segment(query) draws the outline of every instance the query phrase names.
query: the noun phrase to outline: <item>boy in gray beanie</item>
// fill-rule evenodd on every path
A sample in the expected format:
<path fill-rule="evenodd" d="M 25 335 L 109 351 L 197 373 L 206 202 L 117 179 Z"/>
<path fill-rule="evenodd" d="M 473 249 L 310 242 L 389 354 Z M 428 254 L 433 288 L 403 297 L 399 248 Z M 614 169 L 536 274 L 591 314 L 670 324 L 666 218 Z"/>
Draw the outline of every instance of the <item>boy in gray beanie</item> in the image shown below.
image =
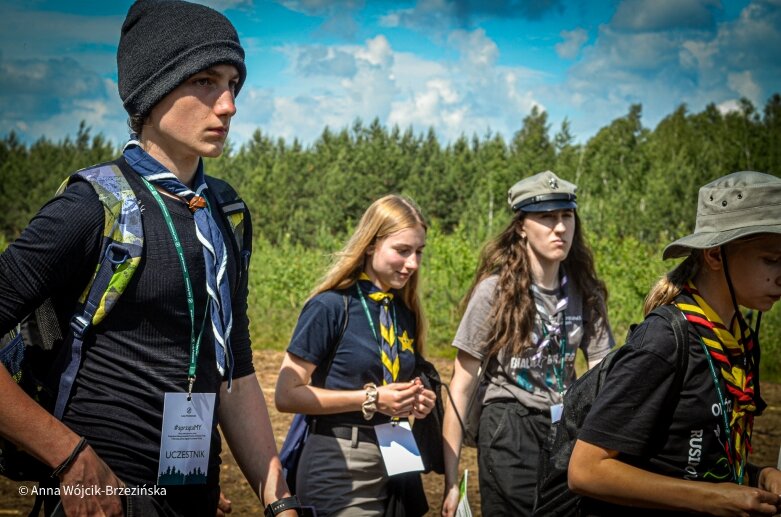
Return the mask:
<path fill-rule="evenodd" d="M 139 0 L 130 7 L 122 28 L 117 57 L 120 96 L 128 113 L 134 134 L 117 160 L 89 168 L 127 185 L 123 210 L 140 214 L 143 247 L 130 280 L 101 321 L 83 333 L 83 347 L 72 382 L 63 391 L 62 374 L 55 418 L 21 391 L 4 368 L 0 368 L 0 434 L 53 470 L 50 485 L 64 495 L 45 501 L 47 515 L 60 505 L 66 514 L 147 515 L 215 515 L 220 497 L 220 427 L 250 485 L 266 506 L 266 515 L 296 516 L 298 505 L 285 483 L 264 398 L 254 373 L 247 313 L 247 272 L 251 243 L 251 224 L 246 206 L 228 184 L 204 175 L 202 158 L 221 154 L 236 107 L 234 101 L 247 75 L 237 31 L 226 17 L 211 8 L 179 0 Z M 91 181 L 71 181 L 68 187 L 42 209 L 19 238 L 0 257 L 0 334 L 5 334 L 44 299 L 52 298 L 59 321 L 68 322 L 103 256 L 105 194 Z M 63 487 L 77 486 L 102 488 L 73 495 Z M 117 487 L 147 487 L 123 493 Z M 73 356 L 64 345 L 60 356 Z M 201 429 L 184 436 L 181 429 Z"/>

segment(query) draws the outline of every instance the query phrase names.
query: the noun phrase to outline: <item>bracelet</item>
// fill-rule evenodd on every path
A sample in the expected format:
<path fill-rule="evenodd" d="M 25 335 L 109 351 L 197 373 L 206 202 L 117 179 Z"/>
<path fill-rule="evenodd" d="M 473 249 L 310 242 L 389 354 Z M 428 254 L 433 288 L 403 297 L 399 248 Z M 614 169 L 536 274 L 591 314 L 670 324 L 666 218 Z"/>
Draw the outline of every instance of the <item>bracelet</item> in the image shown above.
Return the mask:
<path fill-rule="evenodd" d="M 86 439 L 83 437 L 81 437 L 78 443 L 65 461 L 55 468 L 51 474 L 51 478 L 57 478 L 59 475 L 64 473 L 71 465 L 78 455 L 83 449 L 86 445 Z"/>
<path fill-rule="evenodd" d="M 288 497 L 282 498 L 267 505 L 264 511 L 264 517 L 273 517 L 286 510 L 295 509 L 297 514 L 300 514 L 300 504 L 298 499 L 295 495 Z"/>
<path fill-rule="evenodd" d="M 371 420 L 376 412 L 377 408 L 378 393 L 377 386 L 373 383 L 368 383 L 363 386 L 366 391 L 366 397 L 361 407 L 363 416 L 365 420 Z"/>

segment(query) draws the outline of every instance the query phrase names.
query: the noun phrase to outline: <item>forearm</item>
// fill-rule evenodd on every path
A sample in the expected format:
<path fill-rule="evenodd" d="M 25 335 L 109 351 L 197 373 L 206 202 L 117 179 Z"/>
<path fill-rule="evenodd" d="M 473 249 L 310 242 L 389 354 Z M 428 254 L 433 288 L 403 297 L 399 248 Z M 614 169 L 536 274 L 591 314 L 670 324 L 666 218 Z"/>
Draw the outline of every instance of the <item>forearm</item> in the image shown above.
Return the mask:
<path fill-rule="evenodd" d="M 361 411 L 362 404 L 366 399 L 366 390 L 332 390 L 306 385 L 300 385 L 282 390 L 278 389 L 275 395 L 275 403 L 278 410 L 282 412 L 299 413 L 310 415 L 321 415 Z"/>
<path fill-rule="evenodd" d="M 622 505 L 670 510 L 695 511 L 692 503 L 696 496 L 697 491 L 692 482 L 659 475 L 637 468 L 615 459 L 602 460 L 596 468 L 592 468 L 588 474 L 570 474 L 569 479 L 570 488 L 577 493 L 616 504 Z"/>
<path fill-rule="evenodd" d="M 450 392 L 453 401 L 447 402 L 443 424 L 443 439 L 445 471 L 445 487 L 451 487 L 458 484 L 460 456 L 463 440 L 463 429 L 456 413 L 456 409 L 462 420 L 467 417 L 466 412 L 470 396 L 461 389 L 457 389 L 454 381 Z"/>
<path fill-rule="evenodd" d="M 60 421 L 46 411 L 26 394 L 13 380 L 5 368 L 0 365 L 0 391 L 3 395 L 0 407 L 0 434 L 48 466 L 54 468 L 62 463 L 70 454 L 81 438 Z"/>
<path fill-rule="evenodd" d="M 457 357 L 454 367 L 454 373 L 449 386 L 449 393 L 451 398 L 445 406 L 445 415 L 443 425 L 443 440 L 445 468 L 445 483 L 446 489 L 457 484 L 459 479 L 459 465 L 461 449 L 463 441 L 463 433 L 462 422 L 466 424 L 468 406 L 474 395 L 477 388 L 479 361 L 461 352 Z"/>
<path fill-rule="evenodd" d="M 618 459 L 618 453 L 578 440 L 571 456 L 568 472 L 568 481 L 570 489 L 577 493 L 619 505 L 720 515 L 739 515 L 742 510 L 749 509 L 756 510 L 760 508 L 761 500 L 770 494 L 732 483 L 715 483 L 685 480 L 662 475 L 632 466 Z"/>
<path fill-rule="evenodd" d="M 245 477 L 264 505 L 290 494 L 282 473 L 282 467 L 277 455 L 276 445 L 266 404 L 260 387 L 254 375 L 250 375 L 234 380 L 231 393 L 228 393 L 224 382 L 221 392 L 219 415 L 219 422 L 227 443 Z"/>

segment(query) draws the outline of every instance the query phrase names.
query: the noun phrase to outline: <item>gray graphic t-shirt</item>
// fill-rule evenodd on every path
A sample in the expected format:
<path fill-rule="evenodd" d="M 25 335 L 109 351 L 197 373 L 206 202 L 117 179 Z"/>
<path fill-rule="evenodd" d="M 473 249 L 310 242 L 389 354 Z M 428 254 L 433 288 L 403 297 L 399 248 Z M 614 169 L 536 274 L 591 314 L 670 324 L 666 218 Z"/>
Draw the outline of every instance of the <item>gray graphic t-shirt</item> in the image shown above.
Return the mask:
<path fill-rule="evenodd" d="M 550 291 L 534 286 L 533 293 L 538 308 L 531 340 L 534 345 L 529 347 L 518 357 L 503 352 L 489 361 L 486 374 L 488 382 L 484 403 L 501 400 L 517 400 L 527 407 L 544 410 L 561 401 L 560 391 L 565 390 L 575 379 L 575 359 L 577 348 L 581 349 L 589 361 L 600 360 L 613 348 L 614 342 L 608 323 L 603 319 L 597 321 L 592 332 L 586 332 L 587 325 L 584 316 L 582 295 L 571 280 L 566 287 L 566 307 L 561 310 L 563 303 L 561 290 Z M 469 302 L 452 345 L 482 361 L 487 351 L 486 340 L 498 276 L 492 275 L 478 284 Z M 555 338 L 562 329 L 566 330 L 567 340 Z M 558 345 L 565 341 L 567 347 L 563 349 Z"/>

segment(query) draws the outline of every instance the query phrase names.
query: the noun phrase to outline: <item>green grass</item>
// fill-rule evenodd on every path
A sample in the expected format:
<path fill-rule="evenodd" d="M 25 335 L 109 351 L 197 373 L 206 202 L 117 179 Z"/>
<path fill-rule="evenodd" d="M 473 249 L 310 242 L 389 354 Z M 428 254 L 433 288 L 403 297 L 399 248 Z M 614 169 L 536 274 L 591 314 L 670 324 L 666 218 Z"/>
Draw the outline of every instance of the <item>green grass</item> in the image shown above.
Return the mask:
<path fill-rule="evenodd" d="M 254 348 L 282 350 L 286 347 L 304 300 L 329 265 L 331 251 L 314 250 L 284 242 L 277 247 L 262 238 L 257 238 L 254 247 L 250 277 L 250 297 L 249 301 L 250 327 Z M 450 343 L 460 322 L 459 303 L 469 286 L 475 269 L 479 244 L 471 242 L 461 231 L 445 236 L 434 227 L 429 233 L 421 275 L 421 291 L 423 304 L 429 326 L 427 355 L 451 358 L 455 355 Z M 602 238 L 591 241 L 599 273 L 609 288 L 608 313 L 616 342 L 622 345 L 630 325 L 642 320 L 642 303 L 647 292 L 660 276 L 676 264 L 671 261 L 663 262 L 660 257 L 663 244 L 652 245 L 627 238 L 622 240 Z M 762 364 L 762 380 L 781 383 L 781 309 L 776 308 L 763 316 L 761 328 Z M 338 248 L 339 242 L 332 243 L 334 250 Z"/>

